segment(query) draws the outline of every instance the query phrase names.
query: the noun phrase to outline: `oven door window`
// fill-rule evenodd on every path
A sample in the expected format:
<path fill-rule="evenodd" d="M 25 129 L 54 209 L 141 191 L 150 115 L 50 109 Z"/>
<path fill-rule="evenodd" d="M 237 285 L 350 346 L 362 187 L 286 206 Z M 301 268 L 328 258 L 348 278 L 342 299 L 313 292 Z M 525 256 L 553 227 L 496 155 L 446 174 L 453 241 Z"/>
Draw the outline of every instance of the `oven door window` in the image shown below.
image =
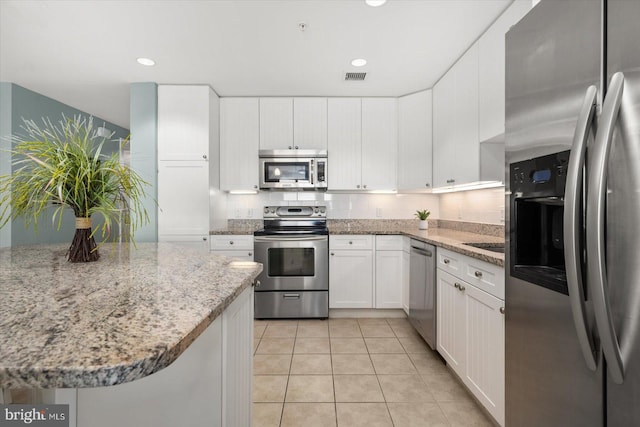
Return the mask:
<path fill-rule="evenodd" d="M 310 167 L 308 162 L 265 162 L 264 172 L 265 176 L 264 178 L 265 182 L 270 182 L 293 181 L 295 182 L 310 181 Z"/>
<path fill-rule="evenodd" d="M 268 275 L 271 277 L 301 277 L 315 276 L 315 252 L 314 248 L 268 248 Z"/>

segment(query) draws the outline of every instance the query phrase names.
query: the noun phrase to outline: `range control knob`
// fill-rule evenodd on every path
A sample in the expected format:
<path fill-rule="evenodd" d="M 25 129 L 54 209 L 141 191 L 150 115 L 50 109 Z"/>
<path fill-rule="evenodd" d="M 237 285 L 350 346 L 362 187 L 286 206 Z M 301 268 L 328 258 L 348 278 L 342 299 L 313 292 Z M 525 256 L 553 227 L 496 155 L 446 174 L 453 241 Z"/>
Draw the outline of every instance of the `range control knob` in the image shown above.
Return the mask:
<path fill-rule="evenodd" d="M 271 208 L 273 209 L 270 209 L 270 213 L 274 214 L 275 212 L 275 208 Z"/>
<path fill-rule="evenodd" d="M 321 209 L 320 207 L 320 212 L 324 214 L 326 211 L 326 210 L 323 206 Z"/>
<path fill-rule="evenodd" d="M 314 210 L 314 214 L 315 212 L 317 214 L 319 211 L 318 207 L 317 209 L 316 207 Z"/>
<path fill-rule="evenodd" d="M 269 208 L 265 207 L 264 209 L 264 213 L 269 213 Z"/>

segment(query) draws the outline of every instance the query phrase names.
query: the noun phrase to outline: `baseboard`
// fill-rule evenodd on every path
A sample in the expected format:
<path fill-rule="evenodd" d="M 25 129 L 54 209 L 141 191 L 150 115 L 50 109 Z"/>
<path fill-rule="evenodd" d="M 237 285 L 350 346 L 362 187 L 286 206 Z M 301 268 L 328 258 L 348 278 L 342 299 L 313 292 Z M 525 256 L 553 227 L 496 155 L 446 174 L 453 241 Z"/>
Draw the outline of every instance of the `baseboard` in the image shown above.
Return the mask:
<path fill-rule="evenodd" d="M 406 318 L 407 316 L 403 309 L 329 309 L 329 318 Z"/>

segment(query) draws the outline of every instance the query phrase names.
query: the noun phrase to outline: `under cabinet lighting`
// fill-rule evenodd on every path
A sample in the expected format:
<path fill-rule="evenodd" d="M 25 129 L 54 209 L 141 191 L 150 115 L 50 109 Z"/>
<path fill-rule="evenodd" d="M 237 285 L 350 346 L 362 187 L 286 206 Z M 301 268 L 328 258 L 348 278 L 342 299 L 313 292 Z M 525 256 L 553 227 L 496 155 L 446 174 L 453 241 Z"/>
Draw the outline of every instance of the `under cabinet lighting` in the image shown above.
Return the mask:
<path fill-rule="evenodd" d="M 385 4 L 387 0 L 365 0 L 365 3 L 369 6 L 373 7 L 377 7 L 381 6 Z"/>
<path fill-rule="evenodd" d="M 490 181 L 488 182 L 475 182 L 467 184 L 456 185 L 447 187 L 434 188 L 431 193 L 445 193 L 474 190 L 494 188 L 503 187 L 504 183 L 496 181 Z"/>
<path fill-rule="evenodd" d="M 259 192 L 256 190 L 231 190 L 230 189 L 229 194 L 240 195 L 257 194 Z"/>

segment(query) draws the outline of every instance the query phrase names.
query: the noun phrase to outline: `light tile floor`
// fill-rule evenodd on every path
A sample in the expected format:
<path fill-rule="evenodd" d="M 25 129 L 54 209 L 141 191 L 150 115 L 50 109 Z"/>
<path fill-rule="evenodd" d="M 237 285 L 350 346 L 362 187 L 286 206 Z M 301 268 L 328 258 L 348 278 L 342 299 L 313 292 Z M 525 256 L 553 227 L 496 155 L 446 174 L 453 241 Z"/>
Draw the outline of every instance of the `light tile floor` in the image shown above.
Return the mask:
<path fill-rule="evenodd" d="M 315 427 L 442 426 L 493 426 L 462 385 L 456 380 L 436 354 L 431 350 L 405 319 L 361 318 L 357 319 L 254 321 L 254 354 L 253 427 Z"/>

